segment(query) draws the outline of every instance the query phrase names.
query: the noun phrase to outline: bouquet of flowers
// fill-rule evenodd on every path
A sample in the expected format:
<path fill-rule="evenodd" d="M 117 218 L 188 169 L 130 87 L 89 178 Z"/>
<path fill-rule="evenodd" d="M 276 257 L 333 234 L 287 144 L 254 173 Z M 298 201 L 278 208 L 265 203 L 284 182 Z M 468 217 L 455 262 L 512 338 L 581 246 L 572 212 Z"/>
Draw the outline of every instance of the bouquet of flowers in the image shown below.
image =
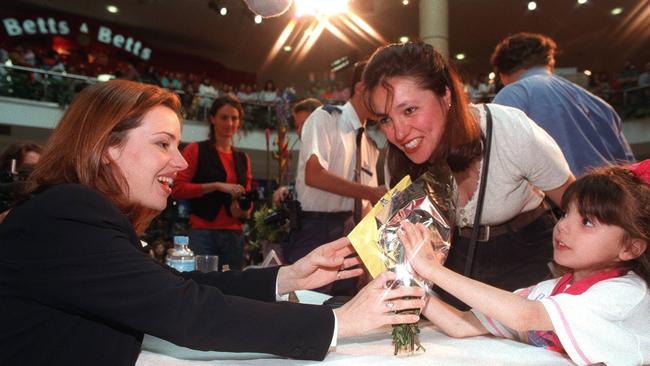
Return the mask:
<path fill-rule="evenodd" d="M 447 166 L 439 166 L 424 174 L 413 182 L 407 176 L 384 196 L 348 236 L 364 264 L 373 277 L 386 270 L 394 271 L 398 277 L 389 287 L 406 286 L 419 286 L 429 290 L 432 284 L 416 275 L 410 267 L 402 245 L 397 235 L 402 220 L 408 220 L 413 223 L 421 223 L 430 229 L 433 237 L 431 244 L 441 263 L 446 259 L 450 248 L 455 215 L 455 206 L 451 182 L 451 172 Z M 394 326 L 392 334 L 396 354 L 402 351 L 411 352 L 423 348 L 418 341 L 419 324 L 402 324 Z"/>

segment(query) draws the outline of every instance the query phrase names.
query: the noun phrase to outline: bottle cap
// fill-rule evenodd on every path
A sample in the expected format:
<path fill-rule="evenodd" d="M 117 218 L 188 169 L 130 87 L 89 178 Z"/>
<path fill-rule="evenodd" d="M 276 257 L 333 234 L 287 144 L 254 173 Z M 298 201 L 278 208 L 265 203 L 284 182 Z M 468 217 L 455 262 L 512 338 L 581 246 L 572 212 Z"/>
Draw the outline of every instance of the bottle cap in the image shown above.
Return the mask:
<path fill-rule="evenodd" d="M 189 240 L 188 236 L 174 236 L 174 244 L 184 245 L 188 245 L 189 244 Z"/>

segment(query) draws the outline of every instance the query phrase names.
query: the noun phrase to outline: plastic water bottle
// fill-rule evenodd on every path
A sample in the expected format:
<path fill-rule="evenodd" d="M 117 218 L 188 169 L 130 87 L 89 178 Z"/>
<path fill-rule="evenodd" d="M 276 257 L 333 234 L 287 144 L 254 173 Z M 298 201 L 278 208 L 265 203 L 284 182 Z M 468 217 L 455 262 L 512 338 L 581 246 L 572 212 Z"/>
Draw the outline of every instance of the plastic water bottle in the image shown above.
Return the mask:
<path fill-rule="evenodd" d="M 189 242 L 189 238 L 186 236 L 174 236 L 174 248 L 170 248 L 166 257 L 166 264 L 175 269 L 181 272 L 190 271 L 194 271 L 196 267 L 194 254 L 188 246 Z"/>

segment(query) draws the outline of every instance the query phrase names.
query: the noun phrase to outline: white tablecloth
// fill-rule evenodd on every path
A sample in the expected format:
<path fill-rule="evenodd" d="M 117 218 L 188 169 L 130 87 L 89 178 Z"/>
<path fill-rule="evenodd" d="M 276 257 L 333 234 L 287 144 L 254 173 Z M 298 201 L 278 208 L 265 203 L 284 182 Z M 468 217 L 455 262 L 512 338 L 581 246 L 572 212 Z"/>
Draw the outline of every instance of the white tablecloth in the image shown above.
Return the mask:
<path fill-rule="evenodd" d="M 387 327 L 373 334 L 355 338 L 340 339 L 337 347 L 327 355 L 326 359 L 321 362 L 290 360 L 267 354 L 208 352 L 196 351 L 180 347 L 151 336 L 145 336 L 142 351 L 136 363 L 137 366 L 240 365 L 337 365 L 342 366 L 365 365 L 406 365 L 410 366 L 423 365 L 464 365 L 574 365 L 567 357 L 551 351 L 508 340 L 485 336 L 462 339 L 451 338 L 438 331 L 429 322 L 421 323 L 420 341 L 427 351 L 408 355 L 394 356 L 390 338 L 390 328 Z"/>

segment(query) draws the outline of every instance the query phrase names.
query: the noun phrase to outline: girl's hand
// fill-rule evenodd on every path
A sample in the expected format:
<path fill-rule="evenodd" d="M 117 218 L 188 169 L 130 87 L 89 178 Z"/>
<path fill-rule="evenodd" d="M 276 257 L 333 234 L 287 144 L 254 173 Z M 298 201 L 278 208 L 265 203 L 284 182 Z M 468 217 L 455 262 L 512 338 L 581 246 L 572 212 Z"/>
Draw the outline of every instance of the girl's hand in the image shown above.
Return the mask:
<path fill-rule="evenodd" d="M 307 289 L 312 289 L 324 286 L 336 280 L 351 278 L 361 275 L 364 271 L 360 268 L 352 269 L 347 269 L 361 263 L 358 257 L 345 258 L 355 252 L 348 239 L 344 237 L 334 241 L 320 246 L 290 266 L 281 267 L 278 273 L 278 293 L 285 294 L 296 290 Z"/>
<path fill-rule="evenodd" d="M 414 224 L 404 219 L 401 223 L 401 228 L 398 230 L 397 235 L 405 249 L 407 261 L 417 274 L 427 279 L 432 280 L 431 272 L 443 264 L 444 254 L 440 253 L 438 254 L 434 251 L 432 243 L 432 238 L 430 230 L 420 223 Z"/>
<path fill-rule="evenodd" d="M 394 289 L 389 289 L 385 287 L 386 282 L 396 278 L 396 274 L 389 271 L 382 273 L 365 287 L 352 299 L 341 307 L 334 310 L 338 323 L 338 337 L 356 336 L 367 333 L 384 325 L 391 324 L 416 323 L 419 319 L 419 315 L 413 314 L 396 314 L 396 311 L 411 309 L 421 309 L 425 304 L 423 288 L 417 287 L 401 287 Z M 405 297 L 413 297 L 410 299 L 402 299 Z"/>

